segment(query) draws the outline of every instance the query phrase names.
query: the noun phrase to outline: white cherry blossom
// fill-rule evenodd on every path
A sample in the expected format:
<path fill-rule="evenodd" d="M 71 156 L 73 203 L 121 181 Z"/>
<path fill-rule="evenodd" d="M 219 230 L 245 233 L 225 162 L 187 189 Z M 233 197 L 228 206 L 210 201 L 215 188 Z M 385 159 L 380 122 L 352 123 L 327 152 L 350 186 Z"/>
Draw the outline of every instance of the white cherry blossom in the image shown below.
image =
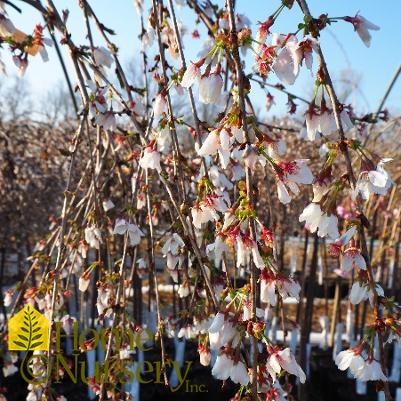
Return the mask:
<path fill-rule="evenodd" d="M 76 318 L 72 317 L 71 316 L 67 314 L 68 315 L 64 315 L 60 320 L 61 323 L 63 328 L 66 333 L 67 334 L 71 334 L 73 325 L 76 320 Z"/>
<path fill-rule="evenodd" d="M 180 298 L 184 298 L 188 296 L 190 293 L 190 287 L 188 282 L 186 281 L 181 284 L 180 284 L 177 292 Z"/>
<path fill-rule="evenodd" d="M 185 88 L 190 88 L 193 84 L 195 82 L 199 81 L 201 75 L 200 74 L 200 69 L 197 63 L 191 63 L 187 68 L 182 78 L 181 82 L 181 86 Z"/>
<path fill-rule="evenodd" d="M 242 361 L 238 361 L 237 363 L 234 363 L 230 371 L 229 375 L 231 379 L 234 383 L 238 383 L 244 386 L 248 385 L 248 384 L 250 380 L 247 369 L 245 365 Z"/>
<path fill-rule="evenodd" d="M 199 99 L 202 103 L 207 104 L 215 104 L 219 103 L 222 89 L 223 85 L 223 80 L 219 73 L 212 73 L 208 76 L 204 76 L 200 79 L 199 84 Z"/>
<path fill-rule="evenodd" d="M 4 377 L 6 378 L 7 377 L 13 375 L 17 372 L 18 372 L 18 368 L 12 363 L 4 362 L 3 365 L 2 369 Z"/>
<path fill-rule="evenodd" d="M 337 216 L 333 215 L 328 215 L 325 213 L 323 213 L 318 203 L 310 203 L 303 211 L 299 217 L 299 222 L 305 221 L 305 223 L 311 233 L 317 232 L 319 237 L 325 237 L 327 236 L 333 239 L 339 238 L 338 224 L 338 220 Z"/>
<path fill-rule="evenodd" d="M 117 125 L 116 118 L 114 112 L 110 110 L 103 113 L 98 113 L 95 118 L 95 123 L 103 127 L 104 130 L 108 130 L 112 131 L 116 130 Z"/>
<path fill-rule="evenodd" d="M 11 305 L 13 300 L 14 291 L 11 289 L 10 289 L 5 292 L 3 302 L 5 307 L 7 307 Z"/>
<path fill-rule="evenodd" d="M 352 195 L 353 199 L 357 198 L 358 194 L 361 194 L 362 198 L 366 200 L 369 199 L 370 194 L 385 195 L 390 187 L 392 186 L 393 182 L 388 172 L 384 168 L 384 163 L 385 163 L 393 159 L 387 158 L 381 160 L 378 164 L 375 170 L 365 171 L 361 172 L 359 176 L 356 184 L 355 189 Z"/>
<path fill-rule="evenodd" d="M 357 379 L 364 381 L 387 381 L 387 378 L 382 371 L 380 363 L 373 359 L 364 359 L 361 354 L 357 346 L 357 348 L 345 350 L 340 352 L 335 358 L 335 362 L 339 369 L 343 371 L 349 369 L 353 376 Z"/>
<path fill-rule="evenodd" d="M 352 286 L 349 296 L 350 303 L 355 305 L 368 298 L 369 288 L 367 283 L 362 284 L 358 282 L 354 282 Z"/>
<path fill-rule="evenodd" d="M 123 234 L 128 233 L 129 243 L 129 245 L 133 247 L 139 244 L 144 234 L 139 228 L 138 226 L 132 223 L 130 223 L 123 219 L 117 219 L 113 233 L 114 234 L 125 235 Z"/>
<path fill-rule="evenodd" d="M 305 221 L 305 223 L 308 227 L 308 228 L 312 233 L 316 231 L 318 229 L 323 213 L 318 203 L 310 203 L 303 211 L 299 217 L 299 222 Z"/>
<path fill-rule="evenodd" d="M 221 380 L 227 380 L 229 377 L 231 370 L 233 366 L 233 360 L 230 358 L 224 353 L 221 354 L 216 357 L 216 361 L 212 369 L 212 374 L 216 379 Z"/>
<path fill-rule="evenodd" d="M 95 225 L 92 225 L 85 228 L 85 240 L 91 248 L 99 249 L 100 245 L 102 242 L 102 238 L 100 229 Z"/>
<path fill-rule="evenodd" d="M 341 261 L 341 269 L 345 271 L 345 272 L 349 272 L 353 269 L 359 268 L 360 269 L 366 270 L 366 262 L 363 256 L 361 255 L 360 250 L 355 247 L 350 247 L 346 250 L 345 250 L 342 256 Z"/>
<path fill-rule="evenodd" d="M 167 104 L 166 97 L 164 94 L 160 93 L 158 94 L 157 94 L 154 101 L 153 106 L 154 117 L 157 118 L 161 117 L 163 113 L 166 113 L 167 111 Z"/>
<path fill-rule="evenodd" d="M 276 288 L 275 280 L 266 280 L 262 279 L 261 281 L 260 292 L 260 297 L 261 301 L 270 305 L 271 306 L 276 306 L 277 301 Z"/>
<path fill-rule="evenodd" d="M 334 114 L 331 110 L 326 108 L 326 110 L 320 113 L 319 113 L 312 108 L 310 108 L 305 115 L 307 137 L 310 141 L 314 141 L 317 135 L 328 136 L 333 134 L 338 130 Z M 345 131 L 351 129 L 353 126 L 352 122 L 346 110 L 342 110 L 340 114 L 340 118 L 343 130 Z"/>
<path fill-rule="evenodd" d="M 279 201 L 283 204 L 288 204 L 291 202 L 292 198 L 289 193 L 283 181 L 279 180 L 277 182 L 277 193 Z M 298 192 L 294 193 L 297 194 L 299 193 L 299 189 L 298 188 Z"/>
<path fill-rule="evenodd" d="M 203 366 L 209 366 L 211 361 L 211 355 L 210 351 L 208 347 L 204 345 L 200 345 L 198 348 L 198 351 L 200 359 L 200 364 Z"/>
<path fill-rule="evenodd" d="M 306 375 L 296 361 L 294 356 L 291 352 L 289 347 L 282 350 L 275 348 L 277 349 L 271 349 L 270 356 L 267 361 L 267 366 L 268 370 L 274 382 L 276 378 L 276 374 L 280 374 L 282 369 L 286 371 L 291 374 L 296 375 L 299 379 L 301 383 L 305 383 L 306 379 Z"/>
<path fill-rule="evenodd" d="M 284 84 L 291 85 L 294 83 L 299 73 L 299 58 L 296 54 L 298 49 L 296 37 L 292 35 L 287 41 L 283 48 L 278 54 L 274 63 L 272 67 L 277 76 Z"/>
<path fill-rule="evenodd" d="M 370 360 L 372 361 L 367 360 L 361 368 L 357 370 L 354 374 L 355 378 L 356 378 L 362 381 L 386 381 L 388 380 L 386 376 L 384 374 L 382 370 L 381 366 L 379 362 L 375 360 Z"/>
<path fill-rule="evenodd" d="M 158 172 L 161 172 L 160 157 L 160 153 L 151 146 L 147 146 L 144 150 L 141 158 L 139 161 L 139 165 L 144 169 L 154 169 Z"/>
<path fill-rule="evenodd" d="M 335 362 L 339 369 L 343 371 L 350 368 L 351 373 L 358 371 L 364 364 L 364 360 L 358 351 L 352 349 L 348 349 L 340 352 L 335 358 Z"/>
<path fill-rule="evenodd" d="M 223 236 L 218 234 L 219 235 L 216 235 L 214 243 L 209 244 L 206 248 L 206 252 L 209 258 L 213 255 L 214 255 L 214 263 L 216 267 L 219 266 L 223 258 L 223 254 L 227 255 L 229 251 L 229 246 L 227 245 Z"/>
<path fill-rule="evenodd" d="M 108 68 L 110 68 L 112 65 L 114 61 L 112 54 L 109 50 L 102 46 L 98 47 L 96 47 L 93 52 L 93 56 L 94 58 L 96 63 L 100 66 L 104 66 Z"/>
<path fill-rule="evenodd" d="M 380 27 L 374 24 L 361 15 L 358 14 L 354 17 L 346 17 L 345 20 L 352 23 L 354 27 L 354 29 L 357 33 L 363 42 L 367 47 L 370 47 L 371 41 L 371 35 L 369 31 L 372 30 L 376 31 L 380 30 Z"/>
<path fill-rule="evenodd" d="M 81 275 L 79 279 L 79 289 L 81 292 L 85 292 L 88 288 L 90 282 L 89 275 L 88 275 L 84 273 L 84 274 Z"/>
<path fill-rule="evenodd" d="M 218 153 L 222 167 L 223 168 L 227 167 L 230 155 L 230 148 L 233 142 L 233 139 L 225 128 L 221 129 L 222 130 L 216 129 L 209 133 L 206 138 L 202 145 L 198 150 L 198 156 L 210 156 Z"/>

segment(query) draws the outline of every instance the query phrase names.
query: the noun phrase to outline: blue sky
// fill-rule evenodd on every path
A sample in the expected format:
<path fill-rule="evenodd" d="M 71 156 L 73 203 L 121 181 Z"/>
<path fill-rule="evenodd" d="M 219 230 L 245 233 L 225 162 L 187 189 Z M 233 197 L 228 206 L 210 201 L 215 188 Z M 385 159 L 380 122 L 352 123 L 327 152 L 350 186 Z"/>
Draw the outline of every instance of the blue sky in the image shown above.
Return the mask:
<path fill-rule="evenodd" d="M 341 78 L 353 78 L 347 71 L 353 70 L 360 79 L 359 91 L 355 91 L 349 98 L 358 109 L 365 112 L 375 110 L 391 77 L 401 61 L 397 39 L 400 35 L 399 28 L 401 13 L 401 2 L 393 1 L 354 0 L 350 1 L 340 0 L 332 1 L 310 0 L 309 5 L 312 13 L 315 17 L 322 13 L 327 13 L 331 16 L 355 15 L 358 11 L 366 18 L 380 27 L 380 31 L 372 32 L 371 48 L 366 48 L 350 24 L 341 21 L 322 32 L 321 41 L 334 81 L 338 84 Z M 123 65 L 137 58 L 139 53 L 139 43 L 137 38 L 139 31 L 139 20 L 132 0 L 92 0 L 92 7 L 96 10 L 101 21 L 117 33 L 114 40 L 120 50 L 120 55 Z M 39 95 L 62 80 L 62 74 L 54 51 L 49 51 L 50 61 L 44 64 L 39 57 L 32 59 L 25 78 L 29 83 L 34 93 Z M 277 0 L 236 0 L 237 10 L 246 14 L 254 24 L 252 28 L 255 33 L 257 21 L 264 21 L 281 3 Z M 69 24 L 73 40 L 78 44 L 85 44 L 84 37 L 83 19 L 76 1 L 66 0 L 54 0 L 55 4 L 61 9 L 70 8 Z M 35 23 L 40 21 L 40 16 L 19 1 L 18 3 L 24 10 L 22 16 L 8 8 L 9 15 L 17 27 L 27 32 L 32 32 Z M 296 3 L 292 10 L 284 10 L 274 27 L 273 31 L 285 33 L 294 31 L 298 23 L 302 21 L 302 16 Z M 287 88 L 295 93 L 309 98 L 313 81 L 308 72 L 303 71 L 295 85 Z M 401 79 L 395 87 L 386 105 L 393 112 L 400 113 Z M 195 26 L 191 11 L 181 9 L 176 11 L 190 31 Z M 201 48 L 202 40 L 185 42 L 189 58 L 195 60 L 197 51 Z M 9 76 L 15 71 L 7 51 L 2 50 L 2 59 L 6 63 Z M 284 107 L 277 107 L 270 113 L 279 114 L 286 112 Z M 271 83 L 278 82 L 273 75 Z M 148 9 L 148 2 L 145 2 L 144 10 Z M 260 94 L 260 103 L 264 100 Z M 248 67 L 252 66 L 249 58 Z M 261 103 L 260 110 L 265 107 Z"/>

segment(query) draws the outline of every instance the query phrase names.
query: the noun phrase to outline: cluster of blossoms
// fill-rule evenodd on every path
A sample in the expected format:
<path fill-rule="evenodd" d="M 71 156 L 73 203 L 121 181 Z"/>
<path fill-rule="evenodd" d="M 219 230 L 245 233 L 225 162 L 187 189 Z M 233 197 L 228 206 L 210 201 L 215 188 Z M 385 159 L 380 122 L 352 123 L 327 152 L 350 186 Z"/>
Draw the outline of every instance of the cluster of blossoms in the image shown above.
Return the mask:
<path fill-rule="evenodd" d="M 367 167 L 366 170 L 361 171 L 355 186 L 355 189 L 352 195 L 354 199 L 357 198 L 359 194 L 363 199 L 368 200 L 371 193 L 372 194 L 385 195 L 391 186 L 392 186 L 393 182 L 388 172 L 384 168 L 384 163 L 393 160 L 389 158 L 381 159 L 374 170 L 374 166 L 369 169 L 368 165 L 373 163 L 367 163 Z"/>
<path fill-rule="evenodd" d="M 219 352 L 213 365 L 212 372 L 213 376 L 220 380 L 225 380 L 229 378 L 234 382 L 246 386 L 251 380 L 250 373 L 247 368 L 246 362 L 239 355 L 239 348 L 243 337 L 251 335 L 255 336 L 266 341 L 266 350 L 268 357 L 263 367 L 264 375 L 258 374 L 258 391 L 266 393 L 269 389 L 274 388 L 278 375 L 285 371 L 298 377 L 303 384 L 306 379 L 305 374 L 296 361 L 289 348 L 283 348 L 279 346 L 271 346 L 264 334 L 265 324 L 261 322 L 251 322 L 247 302 L 242 300 L 244 311 L 242 315 L 234 314 L 227 312 L 218 312 L 212 322 L 208 330 L 208 334 L 211 350 L 216 350 Z M 209 348 L 202 344 L 199 348 L 201 363 L 210 362 Z M 257 316 L 260 316 L 264 311 L 257 311 Z"/>
<path fill-rule="evenodd" d="M 280 265 L 274 230 L 281 231 L 284 242 L 285 228 L 275 221 L 277 210 L 263 213 L 258 192 L 268 184 L 269 207 L 276 205 L 295 215 L 295 227 L 304 222 L 307 230 L 331 241 L 329 252 L 340 259 L 339 276 L 354 279 L 348 301 L 354 306 L 368 299 L 379 315 L 384 302 L 384 290 L 374 281 L 368 256 L 362 252 L 363 224 L 359 210 L 372 194 L 385 196 L 394 182 L 384 166 L 388 159 L 368 158 L 364 146 L 352 137 L 359 123 L 351 107 L 336 101 L 320 47 L 319 33 L 327 24 L 340 19 L 351 23 L 366 45 L 370 44 L 370 30 L 379 29 L 361 16 L 331 19 L 325 14 L 316 19 L 306 15 L 297 32 L 283 34 L 270 32 L 280 13 L 293 2 L 288 1 L 261 24 L 253 38 L 250 22 L 245 16 L 206 6 L 199 7 L 208 26 L 210 36 L 196 60 L 184 68 L 180 37 L 185 30 L 175 19 L 173 11 L 163 7 L 150 12 L 147 28 L 142 27 L 142 46 L 146 49 L 157 43 L 159 52 L 151 67 L 144 55 L 144 71 L 153 73 L 142 89 L 129 84 L 118 60 L 118 49 L 107 39 L 107 45 L 70 50 L 77 66 L 78 85 L 90 123 L 97 127 L 95 146 L 88 126 L 91 178 L 87 179 L 88 166 L 84 168 L 75 192 L 68 188 L 62 219 L 64 227 L 71 225 L 71 231 L 61 230 L 53 243 L 68 257 L 54 269 L 59 288 L 66 288 L 72 274 L 79 279 L 77 289 L 94 305 L 92 321 L 108 324 L 113 329 L 129 320 L 126 306 L 134 299 L 134 308 L 143 307 L 135 288 L 148 265 L 149 298 L 148 325 L 155 321 L 157 339 L 167 334 L 176 339 L 198 339 L 200 364 L 211 367 L 211 374 L 218 380 L 230 380 L 242 386 L 238 396 L 255 385 L 268 401 L 283 401 L 288 394 L 279 381 L 287 372 L 305 384 L 306 375 L 291 349 L 269 338 L 267 315 L 289 298 L 300 302 L 301 286 L 288 271 L 283 254 Z M 308 139 L 308 151 L 318 145 L 325 162 L 321 169 L 315 161 L 286 146 L 287 136 L 276 133 L 283 127 L 271 128 L 257 118 L 250 100 L 252 77 L 257 74 L 264 83 L 274 75 L 280 82 L 275 89 L 295 83 L 304 67 L 316 78 L 315 92 L 302 119 L 299 140 Z M 62 313 L 73 300 L 69 288 L 58 295 L 48 266 L 54 262 L 50 258 L 37 262 L 44 272 L 41 286 L 25 291 L 25 302 L 37 306 L 48 318 L 61 321 L 65 333 L 70 333 L 76 316 Z M 372 350 L 362 342 L 359 346 L 339 353 L 335 359 L 340 370 L 349 369 L 358 380 L 387 380 Z M 4 14 L 0 14 L 0 35 L 13 45 L 21 70 L 26 67 L 27 55 L 41 54 L 47 60 L 43 28 L 38 25 L 30 38 L 18 30 Z M 162 318 L 164 312 L 159 297 L 159 272 L 156 266 L 160 253 L 166 262 L 161 264 L 176 289 L 173 308 L 182 307 L 177 315 L 167 321 Z M 171 92 L 174 87 L 179 97 L 189 91 L 193 118 L 178 117 Z M 394 337 L 401 332 L 396 319 L 378 317 L 373 333 L 391 332 Z M 92 377 L 89 387 L 102 401 L 106 397 L 117 399 L 116 390 L 105 389 Z M 252 48 L 255 55 L 254 71 L 246 76 L 240 55 Z M 196 86 L 198 90 L 198 101 L 215 115 L 201 122 L 192 91 Z M 124 346 L 119 350 L 107 349 L 110 359 L 130 360 L 130 351 Z M 290 207 L 295 201 L 309 196 L 308 188 L 313 189 L 313 198 L 303 210 Z M 347 214 L 340 211 L 337 204 L 344 199 L 352 199 L 355 210 Z M 15 355 L 10 354 L 3 371 L 5 376 L 15 373 Z M 120 84 L 127 93 L 121 93 L 108 77 L 115 67 Z M 88 181 L 92 181 L 81 201 L 75 201 Z M 13 291 L 6 293 L 5 306 L 11 306 Z M 93 350 L 93 338 L 84 342 L 84 349 Z M 356 155 L 362 167 L 357 171 L 351 160 Z M 291 114 L 296 111 L 296 103 L 289 99 Z M 32 388 L 26 400 L 37 399 Z M 102 36 L 108 39 L 108 30 L 101 26 Z M 70 37 L 63 37 L 63 43 L 71 47 Z M 341 158 L 344 154 L 348 163 L 345 171 Z M 238 289 L 236 279 L 248 282 Z M 188 131 L 194 135 L 196 143 L 187 138 Z M 142 2 L 136 3 L 143 18 Z M 75 217 L 69 209 L 80 209 Z M 86 18 L 93 12 L 86 8 Z M 112 195 L 117 207 L 109 199 Z"/>
<path fill-rule="evenodd" d="M 305 223 L 310 232 L 314 233 L 315 231 L 320 237 L 324 237 L 328 236 L 330 238 L 335 239 L 339 237 L 338 224 L 338 219 L 336 215 L 332 214 L 328 214 L 323 212 L 319 203 L 312 202 L 303 211 L 299 217 L 299 221 L 301 222 L 305 221 Z"/>
<path fill-rule="evenodd" d="M 258 31 L 258 39 L 263 41 L 258 48 L 258 53 L 256 57 L 256 69 L 261 76 L 267 76 L 270 71 L 274 72 L 281 82 L 288 85 L 293 85 L 299 74 L 302 63 L 305 62 L 307 69 L 312 70 L 313 60 L 313 53 L 317 48 L 317 42 L 315 38 L 307 36 L 298 42 L 296 36 L 292 34 L 285 35 L 272 33 L 270 47 L 264 43 L 267 36 L 266 26 L 269 20 L 261 25 Z"/>
<path fill-rule="evenodd" d="M 277 302 L 277 292 L 283 300 L 292 297 L 299 301 L 299 295 L 301 288 L 298 282 L 297 282 L 292 278 L 283 276 L 279 274 L 273 274 L 268 271 L 268 269 L 263 269 L 261 273 L 260 280 L 260 295 L 261 301 L 271 306 L 276 306 Z"/>
<path fill-rule="evenodd" d="M 305 114 L 306 136 L 310 141 L 314 141 L 318 137 L 329 137 L 337 132 L 337 125 L 333 111 L 327 107 L 325 99 L 323 95 L 319 109 L 315 105 L 313 101 Z M 341 123 L 344 130 L 348 130 L 352 128 L 353 124 L 347 111 L 343 109 L 340 114 Z"/>
<path fill-rule="evenodd" d="M 173 233 L 168 239 L 164 244 L 161 251 L 163 255 L 166 259 L 166 267 L 172 278 L 176 284 L 178 281 L 178 273 L 182 268 L 185 258 L 184 249 L 185 251 L 185 244 L 181 237 L 177 233 Z"/>
<path fill-rule="evenodd" d="M 349 369 L 353 376 L 358 379 L 362 381 L 387 381 L 387 377 L 383 374 L 382 368 L 379 362 L 371 355 L 367 357 L 363 357 L 363 353 L 361 347 L 355 347 L 355 348 L 342 351 L 335 357 L 335 362 L 340 370 L 344 370 Z"/>
<path fill-rule="evenodd" d="M 96 123 L 103 127 L 104 130 L 110 130 L 112 131 L 116 129 L 116 125 L 117 123 L 114 111 L 112 110 L 110 102 L 111 99 L 107 86 L 102 86 L 90 80 L 89 79 L 86 83 L 91 92 L 90 95 L 90 99 L 89 114 L 91 118 L 93 118 Z"/>
<path fill-rule="evenodd" d="M 195 62 L 191 62 L 190 66 L 185 70 L 180 83 L 181 87 L 186 88 L 190 88 L 197 82 L 199 89 L 199 101 L 205 104 L 209 104 L 213 105 L 222 103 L 226 97 L 222 92 L 224 83 L 222 73 L 221 59 L 224 53 L 225 48 L 230 44 L 228 17 L 228 13 L 224 13 L 220 21 L 219 26 L 220 30 L 217 41 L 210 40 L 206 42 L 204 48 L 199 55 L 200 59 Z M 250 21 L 243 15 L 236 14 L 239 46 L 244 52 L 249 47 L 251 39 L 250 34 Z M 205 64 L 206 66 L 203 72 L 201 71 Z"/>
<path fill-rule="evenodd" d="M 44 63 L 49 60 L 46 46 L 52 46 L 52 40 L 43 36 L 43 26 L 38 23 L 35 27 L 32 35 L 28 35 L 15 27 L 14 23 L 7 17 L 4 9 L 0 11 L 0 38 L 2 42 L 4 41 L 8 43 L 13 54 L 13 61 L 18 69 L 21 76 L 23 76 L 28 66 L 28 56 L 35 56 L 39 53 Z M 5 73 L 5 64 L 0 60 L 0 70 Z"/>
<path fill-rule="evenodd" d="M 355 272 L 355 278 L 349 296 L 351 304 L 355 305 L 368 299 L 372 302 L 374 294 L 370 285 L 366 261 L 362 254 L 360 249 L 356 245 L 356 241 L 352 239 L 355 235 L 357 230 L 357 226 L 352 226 L 347 232 L 333 242 L 330 246 L 329 251 L 332 255 L 340 257 L 340 269 L 336 269 L 335 272 L 341 277 L 348 278 L 351 272 Z M 375 290 L 378 296 L 384 296 L 384 292 L 380 284 L 374 283 Z"/>

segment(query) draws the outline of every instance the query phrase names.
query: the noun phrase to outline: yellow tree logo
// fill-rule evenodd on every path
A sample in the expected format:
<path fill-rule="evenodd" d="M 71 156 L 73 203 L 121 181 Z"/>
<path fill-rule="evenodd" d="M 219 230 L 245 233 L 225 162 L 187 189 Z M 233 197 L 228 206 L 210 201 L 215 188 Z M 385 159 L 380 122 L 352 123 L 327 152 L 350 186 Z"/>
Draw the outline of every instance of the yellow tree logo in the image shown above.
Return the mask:
<path fill-rule="evenodd" d="M 49 331 L 49 323 L 48 319 L 31 306 L 27 305 L 9 320 L 9 327 L 8 346 L 9 350 L 48 350 L 49 343 L 48 339 Z"/>

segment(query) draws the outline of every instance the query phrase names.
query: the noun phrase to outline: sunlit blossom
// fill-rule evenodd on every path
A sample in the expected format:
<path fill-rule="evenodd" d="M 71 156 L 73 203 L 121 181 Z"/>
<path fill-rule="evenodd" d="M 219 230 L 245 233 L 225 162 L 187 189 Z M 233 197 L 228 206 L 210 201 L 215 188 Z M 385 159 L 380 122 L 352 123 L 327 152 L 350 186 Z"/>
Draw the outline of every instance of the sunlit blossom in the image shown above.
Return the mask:
<path fill-rule="evenodd" d="M 364 258 L 361 254 L 360 250 L 355 247 L 349 247 L 349 248 L 345 250 L 341 259 L 341 267 L 344 271 L 349 272 L 353 269 L 359 268 L 360 269 L 366 270 L 366 262 Z"/>
<path fill-rule="evenodd" d="M 7 377 L 12 375 L 18 372 L 18 368 L 13 363 L 9 363 L 5 362 L 3 365 L 2 370 L 4 377 Z"/>
<path fill-rule="evenodd" d="M 238 383 L 244 386 L 246 386 L 249 382 L 250 381 L 247 369 L 245 365 L 242 361 L 238 361 L 238 362 L 233 364 L 230 371 L 230 376 L 231 380 L 235 383 Z"/>
<path fill-rule="evenodd" d="M 276 348 L 271 348 L 269 354 L 270 352 L 270 357 L 268 358 L 266 366 L 274 382 L 276 379 L 276 375 L 280 373 L 282 369 L 286 371 L 291 374 L 298 376 L 301 383 L 305 383 L 306 379 L 306 375 L 296 361 L 289 348 L 282 349 Z"/>
<path fill-rule="evenodd" d="M 379 381 L 377 380 L 387 381 L 387 378 L 382 371 L 380 363 L 372 359 L 366 359 L 362 357 L 361 352 L 358 347 L 342 351 L 336 356 L 335 361 L 336 364 L 340 370 L 344 370 L 349 369 L 353 376 L 358 379 L 362 381 Z"/>
<path fill-rule="evenodd" d="M 93 51 L 93 56 L 96 62 L 99 66 L 104 66 L 108 68 L 110 68 L 112 65 L 114 61 L 113 57 L 110 51 L 101 45 L 100 47 L 96 47 Z"/>
<path fill-rule="evenodd" d="M 102 237 L 100 229 L 95 225 L 92 225 L 85 228 L 85 240 L 91 248 L 99 249 L 100 245 L 102 242 Z"/>
<path fill-rule="evenodd" d="M 358 14 L 354 16 L 356 17 L 345 17 L 345 21 L 352 23 L 353 27 L 354 25 L 354 30 L 356 31 L 363 42 L 367 47 L 370 47 L 371 41 L 371 35 L 370 30 L 378 31 L 381 28 L 371 22 L 361 15 L 359 14 Z"/>
<path fill-rule="evenodd" d="M 305 221 L 305 223 L 309 231 L 313 233 L 317 231 L 320 237 L 325 237 L 327 236 L 333 239 L 339 238 L 338 223 L 338 217 L 332 214 L 330 215 L 323 213 L 318 203 L 310 203 L 303 211 L 299 217 L 299 221 L 301 222 Z"/>
<path fill-rule="evenodd" d="M 200 364 L 203 366 L 209 366 L 211 361 L 211 355 L 210 351 L 208 347 L 204 345 L 200 345 L 198 348 L 198 352 L 200 357 Z"/>
<path fill-rule="evenodd" d="M 153 105 L 153 110 L 155 118 L 157 118 L 161 116 L 162 114 L 167 112 L 167 104 L 166 97 L 164 94 L 160 93 L 156 95 Z"/>
<path fill-rule="evenodd" d="M 371 194 L 385 195 L 390 187 L 392 186 L 393 182 L 388 172 L 384 168 L 384 163 L 393 160 L 389 158 L 381 160 L 377 165 L 376 170 L 362 171 L 358 179 L 356 184 L 355 189 L 352 195 L 355 200 L 360 193 L 363 199 L 367 200 Z"/>
<path fill-rule="evenodd" d="M 199 84 L 199 99 L 202 103 L 207 104 L 216 104 L 219 102 L 223 85 L 223 80 L 220 74 L 213 73 L 208 76 L 204 76 L 200 79 Z"/>
<path fill-rule="evenodd" d="M 147 146 L 144 150 L 141 159 L 139 160 L 139 164 L 142 168 L 147 169 L 154 169 L 158 172 L 162 171 L 161 170 L 160 159 L 160 153 L 151 146 Z"/>
<path fill-rule="evenodd" d="M 221 380 L 226 380 L 229 378 L 230 372 L 233 366 L 233 360 L 230 358 L 224 353 L 221 354 L 216 357 L 216 361 L 212 369 L 212 374 L 216 379 Z"/>
<path fill-rule="evenodd" d="M 192 86 L 194 82 L 200 81 L 199 80 L 201 76 L 200 72 L 200 68 L 197 63 L 190 63 L 183 76 L 181 82 L 181 86 L 185 88 L 188 88 Z"/>
<path fill-rule="evenodd" d="M 138 226 L 132 223 L 130 223 L 123 219 L 117 219 L 113 233 L 114 234 L 124 235 L 126 233 L 128 234 L 129 242 L 130 246 L 135 246 L 139 244 L 144 234 L 139 228 Z"/>

